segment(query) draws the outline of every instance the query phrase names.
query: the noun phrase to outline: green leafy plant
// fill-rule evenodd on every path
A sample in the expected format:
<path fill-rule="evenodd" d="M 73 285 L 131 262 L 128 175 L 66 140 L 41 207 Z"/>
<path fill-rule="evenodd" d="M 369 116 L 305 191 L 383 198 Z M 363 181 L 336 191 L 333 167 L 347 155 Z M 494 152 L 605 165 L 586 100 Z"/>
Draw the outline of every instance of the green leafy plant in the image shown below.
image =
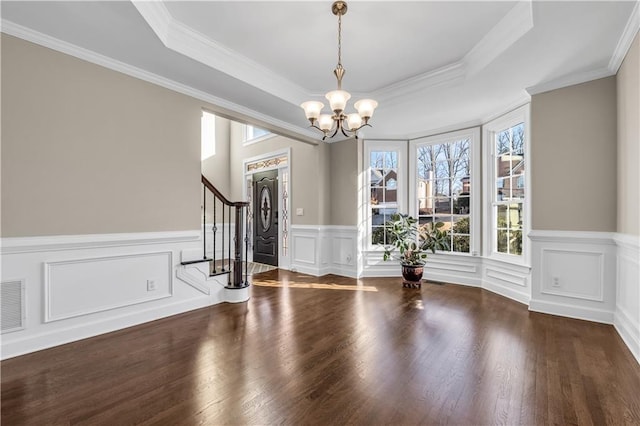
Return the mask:
<path fill-rule="evenodd" d="M 449 250 L 449 233 L 441 228 L 445 227 L 443 222 L 431 223 L 420 225 L 417 219 L 405 214 L 394 214 L 391 218 L 385 225 L 388 233 L 392 235 L 393 239 L 393 243 L 385 247 L 384 256 L 384 260 L 397 259 L 403 265 L 407 265 L 416 266 L 425 264 L 428 250 L 434 253 L 438 250 Z M 395 250 L 399 251 L 399 255 L 394 255 Z"/>

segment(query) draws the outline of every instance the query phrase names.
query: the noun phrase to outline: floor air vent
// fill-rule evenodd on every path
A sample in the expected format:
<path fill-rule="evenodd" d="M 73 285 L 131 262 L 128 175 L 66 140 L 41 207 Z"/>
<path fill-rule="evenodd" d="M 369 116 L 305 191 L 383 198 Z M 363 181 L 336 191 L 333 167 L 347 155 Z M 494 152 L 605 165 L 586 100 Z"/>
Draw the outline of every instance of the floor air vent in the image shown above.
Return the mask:
<path fill-rule="evenodd" d="M 25 316 L 24 303 L 24 281 L 9 281 L 0 283 L 0 330 L 1 333 L 5 333 L 20 330 L 24 328 L 24 320 Z"/>

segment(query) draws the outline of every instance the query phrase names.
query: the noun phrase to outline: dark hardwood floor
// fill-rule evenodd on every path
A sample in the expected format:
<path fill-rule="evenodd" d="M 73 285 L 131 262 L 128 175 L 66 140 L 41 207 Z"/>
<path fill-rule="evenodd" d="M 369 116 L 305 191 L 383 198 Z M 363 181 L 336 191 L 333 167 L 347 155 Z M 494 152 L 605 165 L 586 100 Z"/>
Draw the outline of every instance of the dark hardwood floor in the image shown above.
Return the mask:
<path fill-rule="evenodd" d="M 252 298 L 248 303 L 218 305 L 2 362 L 2 425 L 90 424 L 97 425 L 158 424 L 166 425 L 271 424 L 352 424 L 569 425 L 640 424 L 640 367 L 611 326 L 527 312 L 526 306 L 480 289 L 453 285 L 424 284 L 422 290 L 403 289 L 398 278 L 355 280 L 333 276 L 319 278 L 273 270 L 253 277 Z"/>

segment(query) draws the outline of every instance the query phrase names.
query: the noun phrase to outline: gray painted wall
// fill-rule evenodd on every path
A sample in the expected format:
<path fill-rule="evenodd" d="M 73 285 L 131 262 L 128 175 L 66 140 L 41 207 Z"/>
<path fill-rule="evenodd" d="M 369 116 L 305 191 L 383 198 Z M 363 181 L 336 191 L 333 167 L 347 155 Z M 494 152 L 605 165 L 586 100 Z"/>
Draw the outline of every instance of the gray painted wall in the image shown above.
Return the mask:
<path fill-rule="evenodd" d="M 198 229 L 200 210 L 200 120 L 201 102 L 160 87 L 7 35 L 2 36 L 2 237 L 8 237 L 160 231 Z"/>
<path fill-rule="evenodd" d="M 618 171 L 617 175 L 618 191 L 617 218 L 617 232 L 639 236 L 640 232 L 640 93 L 640 34 L 636 34 L 635 39 L 620 68 L 617 75 L 617 112 L 618 152 Z"/>
<path fill-rule="evenodd" d="M 614 76 L 535 95 L 531 99 L 531 124 L 532 230 L 589 231 L 616 232 L 616 174 L 617 145 L 616 138 L 616 80 Z"/>

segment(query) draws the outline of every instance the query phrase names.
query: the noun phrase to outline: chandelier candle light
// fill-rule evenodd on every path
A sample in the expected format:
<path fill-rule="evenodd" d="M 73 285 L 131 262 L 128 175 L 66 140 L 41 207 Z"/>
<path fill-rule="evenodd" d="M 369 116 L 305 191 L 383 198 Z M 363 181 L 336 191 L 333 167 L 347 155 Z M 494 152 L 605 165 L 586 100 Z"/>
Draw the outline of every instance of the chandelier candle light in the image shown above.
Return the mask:
<path fill-rule="evenodd" d="M 342 90 L 342 81 L 345 71 L 341 63 L 341 18 L 347 11 L 347 3 L 339 0 L 334 2 L 332 6 L 332 13 L 338 17 L 338 63 L 334 71 L 337 81 L 337 90 L 330 91 L 325 96 L 329 103 L 333 114 L 321 114 L 324 104 L 317 101 L 308 101 L 301 104 L 307 118 L 310 122 L 312 127 L 322 131 L 324 135 L 323 140 L 328 137 L 333 138 L 340 130 L 345 137 L 354 136 L 357 140 L 357 133 L 362 127 L 369 126 L 368 122 L 378 104 L 375 100 L 365 99 L 357 101 L 354 105 L 358 113 L 344 114 L 347 103 L 351 96 L 348 92 Z"/>

